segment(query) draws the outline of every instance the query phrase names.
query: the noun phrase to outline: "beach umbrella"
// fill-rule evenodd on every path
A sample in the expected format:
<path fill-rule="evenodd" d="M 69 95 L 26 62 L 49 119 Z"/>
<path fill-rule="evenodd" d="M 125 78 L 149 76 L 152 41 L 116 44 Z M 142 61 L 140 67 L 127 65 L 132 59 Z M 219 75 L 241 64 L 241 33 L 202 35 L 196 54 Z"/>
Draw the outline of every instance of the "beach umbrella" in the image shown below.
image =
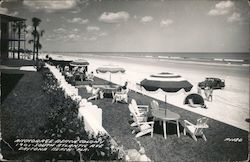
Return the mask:
<path fill-rule="evenodd" d="M 192 84 L 185 79 L 179 75 L 178 75 L 171 73 L 165 72 L 160 73 L 151 75 L 140 82 L 140 86 L 142 86 L 145 90 L 150 91 L 156 91 L 160 89 L 166 92 L 174 93 L 179 91 L 183 89 L 187 92 L 191 90 L 193 86 Z M 165 103 L 167 99 L 166 98 L 167 96 L 165 95 Z"/>
<path fill-rule="evenodd" d="M 77 60 L 70 62 L 70 66 L 77 67 L 87 67 L 89 64 L 89 62 L 83 59 L 78 59 L 80 60 Z"/>
<path fill-rule="evenodd" d="M 120 67 L 117 65 L 104 65 L 102 66 L 97 68 L 96 71 L 98 73 L 109 73 L 109 81 L 111 81 L 111 74 L 114 73 L 125 73 L 125 69 L 121 67 Z"/>

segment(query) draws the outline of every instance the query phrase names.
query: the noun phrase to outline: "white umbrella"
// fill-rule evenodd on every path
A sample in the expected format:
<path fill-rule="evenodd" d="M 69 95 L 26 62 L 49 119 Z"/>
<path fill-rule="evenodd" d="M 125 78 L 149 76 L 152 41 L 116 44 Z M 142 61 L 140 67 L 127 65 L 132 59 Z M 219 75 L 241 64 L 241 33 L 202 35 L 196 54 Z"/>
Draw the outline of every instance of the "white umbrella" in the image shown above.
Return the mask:
<path fill-rule="evenodd" d="M 102 66 L 97 68 L 96 71 L 98 73 L 109 73 L 110 77 L 109 75 L 109 81 L 111 81 L 111 74 L 114 73 L 125 73 L 125 69 L 121 67 L 120 67 L 117 65 L 104 65 Z"/>

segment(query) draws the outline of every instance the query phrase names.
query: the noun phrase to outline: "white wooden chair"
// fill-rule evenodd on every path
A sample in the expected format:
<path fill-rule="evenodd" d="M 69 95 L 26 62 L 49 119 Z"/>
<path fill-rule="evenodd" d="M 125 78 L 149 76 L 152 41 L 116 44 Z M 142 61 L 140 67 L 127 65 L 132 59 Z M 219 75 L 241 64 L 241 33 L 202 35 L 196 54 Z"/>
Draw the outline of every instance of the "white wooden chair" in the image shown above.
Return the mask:
<path fill-rule="evenodd" d="M 120 92 L 115 92 L 117 93 L 112 92 L 113 99 L 112 102 L 123 102 L 128 103 L 128 95 L 129 89 L 128 88 L 124 90 L 123 90 Z"/>
<path fill-rule="evenodd" d="M 133 121 L 135 121 L 134 116 L 133 114 L 137 114 L 136 113 L 132 105 L 133 104 L 129 104 L 128 106 L 130 113 L 130 114 L 133 119 Z M 147 120 L 147 116 L 138 116 L 137 119 L 138 120 L 141 122 L 146 122 Z M 136 122 L 134 122 L 129 126 L 136 127 L 138 126 Z"/>
<path fill-rule="evenodd" d="M 138 115 L 136 116 L 142 116 L 147 115 L 147 114 L 149 110 L 149 106 L 147 105 L 138 105 L 135 99 L 132 99 L 131 101 L 131 105 L 132 105 L 134 109 L 136 114 Z"/>
<path fill-rule="evenodd" d="M 151 109 L 160 109 L 159 104 L 157 101 L 154 100 L 150 103 Z"/>
<path fill-rule="evenodd" d="M 91 93 L 93 95 L 86 100 L 92 100 L 93 99 L 97 100 L 99 96 L 99 92 L 101 90 L 98 88 L 94 88 L 90 86 L 86 86 L 87 93 Z"/>
<path fill-rule="evenodd" d="M 185 136 L 187 131 L 196 142 L 197 140 L 196 136 L 202 136 L 202 137 L 206 142 L 207 140 L 203 132 L 203 129 L 208 128 L 210 127 L 207 124 L 208 119 L 207 117 L 203 117 L 199 119 L 198 118 L 196 125 L 195 125 L 190 122 L 186 120 L 184 120 L 184 134 Z"/>
<path fill-rule="evenodd" d="M 137 116 L 134 110 L 131 105 L 131 103 L 129 107 L 129 108 L 132 114 L 134 122 L 138 129 L 138 131 L 135 137 L 137 138 L 147 134 L 150 133 L 151 133 L 151 137 L 153 137 L 153 131 L 154 121 L 146 122 L 142 121 L 142 118 L 139 116 Z M 134 133 L 137 131 L 133 130 L 132 133 Z"/>
<path fill-rule="evenodd" d="M 88 73 L 86 80 L 92 81 L 93 83 L 94 79 L 94 76 L 91 72 L 89 75 Z"/>

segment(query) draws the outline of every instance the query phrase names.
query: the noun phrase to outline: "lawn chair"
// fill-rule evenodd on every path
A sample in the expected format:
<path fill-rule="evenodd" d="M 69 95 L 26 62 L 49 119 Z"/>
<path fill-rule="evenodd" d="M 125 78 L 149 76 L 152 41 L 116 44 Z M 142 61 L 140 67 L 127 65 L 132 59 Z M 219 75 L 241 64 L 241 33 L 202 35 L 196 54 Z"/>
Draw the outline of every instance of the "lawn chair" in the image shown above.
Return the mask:
<path fill-rule="evenodd" d="M 86 80 L 92 81 L 93 83 L 94 79 L 94 76 L 92 71 L 91 73 L 86 76 Z"/>
<path fill-rule="evenodd" d="M 135 112 L 137 115 L 138 116 L 142 116 L 147 115 L 147 114 L 149 110 L 148 108 L 150 107 L 147 105 L 137 105 L 137 103 L 135 99 L 132 99 L 131 102 L 132 107 L 134 108 Z"/>
<path fill-rule="evenodd" d="M 100 90 L 99 88 L 94 88 L 90 86 L 86 86 L 87 93 L 91 93 L 93 95 L 86 100 L 92 100 L 93 99 L 97 100 L 99 96 Z"/>
<path fill-rule="evenodd" d="M 120 92 L 115 92 L 117 93 L 112 92 L 113 99 L 112 102 L 123 102 L 128 103 L 128 95 L 129 89 L 128 88 L 124 90 L 123 90 Z"/>
<path fill-rule="evenodd" d="M 141 117 L 136 115 L 136 114 L 132 107 L 131 108 L 131 103 L 129 107 L 129 108 L 132 114 L 134 122 L 137 127 L 139 132 L 137 133 L 135 137 L 137 138 L 147 134 L 150 133 L 151 133 L 151 137 L 153 137 L 153 131 L 154 121 L 147 122 L 141 121 Z M 133 134 L 137 131 L 133 130 L 132 133 Z"/>
<path fill-rule="evenodd" d="M 160 109 L 159 104 L 157 101 L 154 100 L 150 103 L 151 109 Z"/>
<path fill-rule="evenodd" d="M 135 119 L 133 114 L 137 114 L 136 113 L 134 109 L 132 104 L 129 104 L 128 109 L 129 107 L 130 114 L 133 119 L 133 121 L 137 120 Z M 138 116 L 137 119 L 138 120 L 141 122 L 146 122 L 147 120 L 147 116 Z M 136 127 L 138 126 L 136 122 L 134 122 L 129 126 Z"/>
<path fill-rule="evenodd" d="M 206 142 L 207 140 L 203 132 L 203 129 L 208 128 L 210 127 L 207 124 L 208 119 L 207 117 L 203 117 L 199 119 L 198 118 L 196 125 L 195 125 L 190 122 L 186 120 L 184 120 L 184 134 L 185 136 L 187 131 L 192 137 L 196 142 L 197 140 L 196 136 L 202 136 L 202 137 Z"/>

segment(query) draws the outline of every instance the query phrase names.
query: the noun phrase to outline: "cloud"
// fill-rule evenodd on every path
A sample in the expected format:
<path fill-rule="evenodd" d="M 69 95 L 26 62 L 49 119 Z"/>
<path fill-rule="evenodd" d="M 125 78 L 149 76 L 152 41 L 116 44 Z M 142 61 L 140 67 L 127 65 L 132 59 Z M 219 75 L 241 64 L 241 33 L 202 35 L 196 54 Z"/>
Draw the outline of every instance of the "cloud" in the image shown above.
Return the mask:
<path fill-rule="evenodd" d="M 145 16 L 141 18 L 141 22 L 146 23 L 153 21 L 153 17 L 151 16 Z"/>
<path fill-rule="evenodd" d="M 0 7 L 0 14 L 7 14 L 8 13 L 8 9 L 6 8 Z"/>
<path fill-rule="evenodd" d="M 93 41 L 97 40 L 97 37 L 93 36 L 91 37 L 87 40 Z"/>
<path fill-rule="evenodd" d="M 78 32 L 80 30 L 76 28 L 75 27 L 72 31 L 74 32 Z"/>
<path fill-rule="evenodd" d="M 208 15 L 213 16 L 224 15 L 228 13 L 230 11 L 226 10 L 221 10 L 213 9 L 209 11 Z"/>
<path fill-rule="evenodd" d="M 57 1 L 38 0 L 33 0 L 35 1 L 27 0 L 23 0 L 23 5 L 27 6 L 28 7 L 33 11 L 40 10 L 44 10 L 46 12 L 52 12 L 58 10 L 63 10 L 70 9 L 76 6 L 78 1 L 79 0 L 64 0 L 60 1 L 56 0 Z"/>
<path fill-rule="evenodd" d="M 81 12 L 81 10 L 82 9 L 78 8 L 72 11 L 71 12 L 71 13 L 76 14 Z"/>
<path fill-rule="evenodd" d="M 33 27 L 30 25 L 29 24 L 26 28 L 27 31 L 30 32 L 32 31 Z"/>
<path fill-rule="evenodd" d="M 100 29 L 99 27 L 95 26 L 89 26 L 86 28 L 88 32 L 97 31 L 101 30 Z"/>
<path fill-rule="evenodd" d="M 67 22 L 72 23 L 86 24 L 90 21 L 88 19 L 84 19 L 77 17 L 78 18 L 68 19 Z"/>
<path fill-rule="evenodd" d="M 233 23 L 234 22 L 242 20 L 241 19 L 241 14 L 236 12 L 234 12 L 229 18 L 228 16 L 227 22 Z"/>
<path fill-rule="evenodd" d="M 128 15 L 130 14 L 124 11 L 119 11 L 121 12 L 112 13 L 114 12 L 105 12 L 99 17 L 99 21 L 109 23 L 116 23 L 123 22 L 128 20 L 130 16 Z"/>
<path fill-rule="evenodd" d="M 58 34 L 65 33 L 66 31 L 66 29 L 62 28 L 56 28 L 58 29 L 54 29 L 53 31 Z"/>
<path fill-rule="evenodd" d="M 70 34 L 66 36 L 68 37 L 68 38 L 72 40 L 77 40 L 80 36 L 76 34 Z"/>
<path fill-rule="evenodd" d="M 99 33 L 98 36 L 103 37 L 101 36 L 105 36 L 109 35 L 105 32 L 101 32 L 103 33 Z"/>
<path fill-rule="evenodd" d="M 225 15 L 229 13 L 230 9 L 234 6 L 234 2 L 230 1 L 222 1 L 218 3 L 217 3 L 214 8 L 209 11 L 208 14 L 208 15 L 213 16 Z"/>
<path fill-rule="evenodd" d="M 172 24 L 173 24 L 173 20 L 169 19 L 165 19 L 167 20 L 162 20 L 160 23 L 161 28 L 162 27 L 166 27 Z"/>
<path fill-rule="evenodd" d="M 20 13 L 17 11 L 13 11 L 15 12 L 10 13 L 10 15 L 15 16 L 16 16 Z"/>
<path fill-rule="evenodd" d="M 233 2 L 228 0 L 229 1 L 222 1 L 216 4 L 215 7 L 215 8 L 220 9 L 226 9 L 230 8 L 234 6 L 234 3 Z"/>

